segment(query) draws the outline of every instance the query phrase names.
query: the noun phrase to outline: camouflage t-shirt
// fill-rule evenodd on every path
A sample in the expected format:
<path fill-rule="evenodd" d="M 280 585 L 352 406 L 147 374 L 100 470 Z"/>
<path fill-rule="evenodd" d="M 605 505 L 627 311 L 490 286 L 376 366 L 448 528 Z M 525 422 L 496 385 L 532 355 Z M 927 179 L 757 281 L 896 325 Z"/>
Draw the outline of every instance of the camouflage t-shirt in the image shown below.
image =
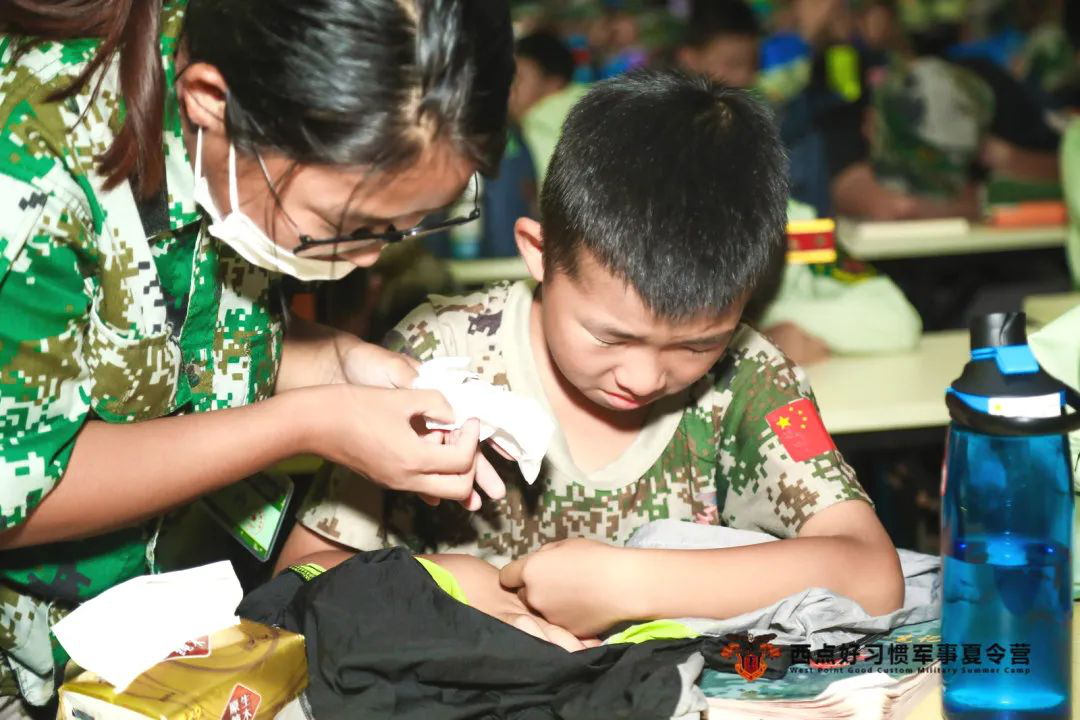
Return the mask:
<path fill-rule="evenodd" d="M 465 551 L 499 564 L 556 540 L 579 536 L 623 544 L 636 529 L 653 520 L 671 518 L 766 532 L 781 538 L 794 537 L 813 514 L 837 502 L 867 498 L 849 466 L 833 448 L 802 461 L 793 460 L 765 416 L 811 394 L 805 375 L 753 329 L 741 325 L 724 356 L 708 374 L 686 391 L 658 401 L 635 441 L 615 462 L 595 472 L 583 472 L 575 465 L 564 436 L 557 432 L 534 485 L 528 486 L 508 462 L 508 497 L 472 515 L 453 503 L 443 503 L 434 510 L 413 497 L 389 493 L 339 468 L 317 481 L 300 514 L 302 524 L 323 536 L 357 549 L 372 549 L 387 544 L 407 544 L 415 550 Z M 530 286 L 501 283 L 465 297 L 434 297 L 410 313 L 389 335 L 388 346 L 423 360 L 439 356 L 468 356 L 472 370 L 488 381 L 536 399 L 550 410 L 533 357 L 529 335 Z"/>
<path fill-rule="evenodd" d="M 873 102 L 876 118 L 870 149 L 871 159 L 876 175 L 885 184 L 903 192 L 945 199 L 953 198 L 971 182 L 979 151 L 994 115 L 994 95 L 988 84 L 972 71 L 937 58 L 925 57 L 908 62 L 896 61 L 890 65 L 875 92 Z"/>
<path fill-rule="evenodd" d="M 64 476 L 78 431 L 89 418 L 120 423 L 247 404 L 271 395 L 280 357 L 281 325 L 271 306 L 273 276 L 248 264 L 209 236 L 192 198 L 195 176 L 182 139 L 173 60 L 185 3 L 170 0 L 163 7 L 161 48 L 167 83 L 165 110 L 166 195 L 140 212 L 129 182 L 107 191 L 95 160 L 113 143 L 122 117 L 117 58 L 106 69 L 95 100 L 93 79 L 80 94 L 58 103 L 47 99 L 79 74 L 96 50 L 97 40 L 42 43 L 17 56 L 14 39 L 0 35 L 0 531 L 20 524 Z M 20 691 L 32 704 L 44 703 L 53 692 L 53 654 L 48 625 L 74 604 L 148 569 L 151 528 L 135 528 L 88 540 L 0 552 L 0 695 Z"/>

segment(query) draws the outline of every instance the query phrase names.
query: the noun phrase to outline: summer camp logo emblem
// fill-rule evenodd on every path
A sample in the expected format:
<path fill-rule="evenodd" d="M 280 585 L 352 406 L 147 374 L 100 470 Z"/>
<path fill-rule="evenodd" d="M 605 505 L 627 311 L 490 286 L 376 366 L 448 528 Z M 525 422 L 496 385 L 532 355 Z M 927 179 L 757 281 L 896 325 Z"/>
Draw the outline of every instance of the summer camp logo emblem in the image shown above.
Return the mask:
<path fill-rule="evenodd" d="M 768 642 L 777 636 L 774 634 L 762 635 L 751 640 L 745 633 L 741 635 L 729 635 L 725 637 L 726 644 L 721 653 L 721 657 L 727 659 L 736 658 L 735 671 L 746 680 L 751 682 L 763 676 L 767 669 L 769 660 L 780 656 L 782 650 Z"/>

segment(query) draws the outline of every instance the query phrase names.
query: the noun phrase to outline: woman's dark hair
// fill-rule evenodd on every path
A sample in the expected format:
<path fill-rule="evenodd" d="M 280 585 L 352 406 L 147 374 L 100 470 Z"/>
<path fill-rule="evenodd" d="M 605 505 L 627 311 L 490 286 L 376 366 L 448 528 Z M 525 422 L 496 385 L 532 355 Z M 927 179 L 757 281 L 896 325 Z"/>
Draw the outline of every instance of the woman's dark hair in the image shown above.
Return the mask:
<path fill-rule="evenodd" d="M 301 164 L 364 166 L 379 171 L 397 171 L 413 163 L 430 139 L 447 140 L 486 172 L 496 169 L 504 147 L 507 99 L 513 73 L 512 38 L 506 2 L 495 0 L 187 0 L 182 38 L 190 61 L 214 64 L 229 85 L 224 122 L 231 139 L 240 147 L 273 148 Z M 34 42 L 96 36 L 103 39 L 93 60 L 70 86 L 54 94 L 55 101 L 73 96 L 119 52 L 120 82 L 126 113 L 123 128 L 99 164 L 110 188 L 132 177 L 139 195 L 150 196 L 160 188 L 164 164 L 162 136 L 165 80 L 161 63 L 159 29 L 162 0 L 6 0 L 0 10 L 0 30 Z"/>

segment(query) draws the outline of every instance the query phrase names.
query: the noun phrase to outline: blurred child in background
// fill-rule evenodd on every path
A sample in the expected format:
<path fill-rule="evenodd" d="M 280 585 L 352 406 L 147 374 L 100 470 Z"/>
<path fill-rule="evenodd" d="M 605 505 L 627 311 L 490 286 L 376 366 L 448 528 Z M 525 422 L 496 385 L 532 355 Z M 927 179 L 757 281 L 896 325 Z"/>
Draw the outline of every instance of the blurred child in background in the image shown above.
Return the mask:
<path fill-rule="evenodd" d="M 962 35 L 964 4 L 946 0 L 903 0 L 896 2 L 870 2 L 879 23 L 896 25 L 880 33 L 891 44 L 883 49 L 889 58 L 882 71 L 872 77 L 866 102 L 853 104 L 832 116 L 826 142 L 830 166 L 832 201 L 837 213 L 878 221 L 957 216 L 977 219 L 983 214 L 977 189 L 988 174 L 1028 181 L 1055 181 L 1058 174 L 1056 151 L 1059 139 L 1045 122 L 1039 100 L 995 61 L 977 54 L 953 61 L 945 59 Z"/>
<path fill-rule="evenodd" d="M 684 42 L 676 53 L 678 64 L 685 70 L 706 75 L 721 83 L 737 88 L 750 88 L 756 83 L 759 63 L 761 29 L 754 11 L 741 0 L 700 0 L 692 5 Z"/>
<path fill-rule="evenodd" d="M 515 47 L 517 71 L 511 91 L 510 116 L 519 127 L 535 167 L 538 186 L 542 182 L 566 117 L 574 103 L 584 95 L 586 87 L 572 80 L 575 67 L 573 56 L 563 39 L 552 31 L 539 31 L 519 39 Z"/>
<path fill-rule="evenodd" d="M 891 280 L 875 273 L 871 267 L 841 259 L 836 262 L 816 265 L 788 264 L 778 267 L 748 309 L 748 315 L 792 360 L 800 364 L 814 363 L 834 354 L 852 354 L 901 352 L 917 345 L 922 326 L 917 312 Z M 692 6 L 685 42 L 674 57 L 685 70 L 705 74 L 720 82 L 742 88 L 750 88 L 757 81 L 760 27 L 752 9 L 741 0 L 700 0 Z M 788 208 L 789 220 L 807 220 L 817 216 L 814 207 L 790 199 Z"/>

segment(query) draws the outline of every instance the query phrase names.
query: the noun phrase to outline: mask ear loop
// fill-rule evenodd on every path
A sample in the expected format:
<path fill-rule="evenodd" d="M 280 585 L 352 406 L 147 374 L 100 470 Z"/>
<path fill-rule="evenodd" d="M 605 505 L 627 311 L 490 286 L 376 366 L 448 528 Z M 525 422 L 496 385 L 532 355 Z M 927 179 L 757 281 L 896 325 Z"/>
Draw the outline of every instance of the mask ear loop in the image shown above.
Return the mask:
<path fill-rule="evenodd" d="M 230 140 L 229 149 L 229 172 L 230 214 L 239 213 L 238 191 L 235 144 Z"/>
<path fill-rule="evenodd" d="M 197 132 L 196 154 L 194 171 L 196 180 L 200 179 L 202 176 L 202 155 L 203 133 L 203 128 L 199 125 Z"/>
<path fill-rule="evenodd" d="M 264 161 L 256 149 L 253 153 L 258 163 L 272 197 L 278 210 L 294 228 L 297 227 L 295 223 L 285 210 L 281 199 Z M 292 324 L 292 313 L 284 292 L 285 279 L 281 278 L 277 282 L 277 292 L 281 308 L 283 329 L 287 334 Z M 275 254 L 281 251 L 276 241 L 271 237 Z"/>
<path fill-rule="evenodd" d="M 284 292 L 284 277 L 277 279 L 276 283 L 278 299 L 281 307 L 283 329 L 286 334 L 291 326 L 292 314 Z M 291 223 L 295 224 L 281 206 L 281 202 L 261 155 L 256 150 L 254 154 L 269 189 L 279 209 Z M 235 167 L 235 146 L 230 142 L 230 186 L 231 202 L 236 206 L 237 185 Z M 274 253 L 277 254 L 280 250 L 276 242 L 270 237 Z"/>

